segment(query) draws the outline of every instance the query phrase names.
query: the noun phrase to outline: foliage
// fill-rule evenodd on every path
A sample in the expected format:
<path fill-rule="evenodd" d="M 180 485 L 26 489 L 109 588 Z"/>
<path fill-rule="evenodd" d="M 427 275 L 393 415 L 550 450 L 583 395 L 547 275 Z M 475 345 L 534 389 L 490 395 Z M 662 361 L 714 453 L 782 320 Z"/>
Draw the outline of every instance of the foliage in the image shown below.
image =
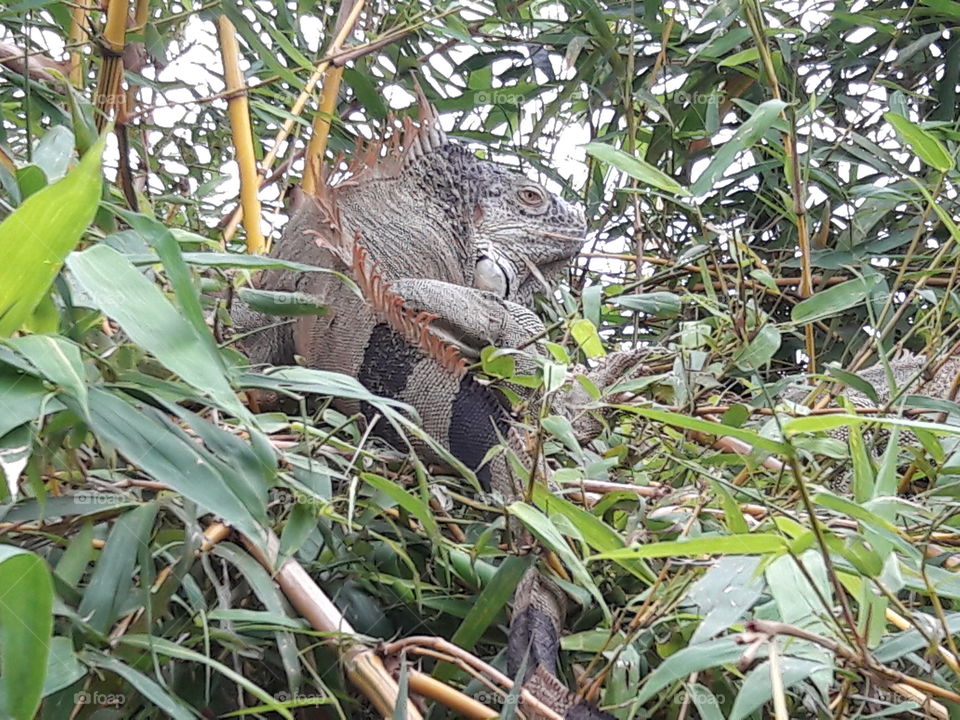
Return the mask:
<path fill-rule="evenodd" d="M 539 176 L 587 208 L 594 237 L 566 285 L 540 304 L 555 345 L 541 377 L 629 344 L 655 347 L 643 377 L 626 380 L 604 399 L 608 429 L 591 447 L 580 447 L 563 418 L 528 409 L 562 494 L 535 487 L 529 499 L 505 508 L 560 557 L 572 579 L 565 659 L 602 678 L 601 703 L 622 718 L 866 717 L 959 716 L 960 585 L 949 546 L 957 541 L 956 403 L 906 396 L 897 406 L 942 413 L 928 423 L 908 414 L 874 434 L 863 417 L 812 414 L 772 399 L 789 378 L 827 370 L 831 381 L 870 393 L 856 372 L 897 348 L 947 354 L 958 340 L 957 278 L 958 6 L 949 2 L 759 3 L 625 4 L 572 0 L 560 3 L 380 4 L 365 10 L 346 69 L 327 155 L 350 151 L 357 136 L 381 132 L 390 106 L 406 106 L 416 76 L 454 137 Z M 302 3 L 141 3 L 147 22 L 130 28 L 126 79 L 140 99 L 125 132 L 138 212 L 119 188 L 126 168 L 112 143 L 104 156 L 106 184 L 100 188 L 93 100 L 98 58 L 92 41 L 72 35 L 70 2 L 7 2 L 0 42 L 40 60 L 82 50 L 78 88 L 7 62 L 0 85 L 0 469 L 0 717 L 49 717 L 91 717 L 100 705 L 121 717 L 289 713 L 313 705 L 327 716 L 354 717 L 365 710 L 337 665 L 335 645 L 307 628 L 248 550 L 229 540 L 200 549 L 213 517 L 252 537 L 264 526 L 278 530 L 282 551 L 304 564 L 359 632 L 374 639 L 435 633 L 489 658 L 505 646 L 506 605 L 525 563 L 498 548 L 499 514 L 475 505 L 470 483 L 385 449 L 327 402 L 348 395 L 372 402 L 386 419 L 415 432 L 396 405 L 373 397 L 352 379 L 302 368 L 252 369 L 224 340 L 220 290 L 243 287 L 250 272 L 273 261 L 243 255 L 240 238 L 221 245 L 221 222 L 236 204 L 231 145 L 213 39 L 219 12 L 236 24 L 247 69 L 252 127 L 262 159 L 332 34 L 336 8 Z M 297 119 L 293 141 L 278 146 L 288 174 L 273 175 L 262 192 L 273 237 L 285 214 L 281 189 L 297 178 L 308 121 Z M 295 397 L 300 413 L 257 414 L 243 403 L 252 387 Z M 485 371 L 510 376 L 513 365 L 486 354 Z M 740 441 L 740 451 L 712 445 L 716 435 Z M 452 498 L 454 522 L 430 502 Z"/>

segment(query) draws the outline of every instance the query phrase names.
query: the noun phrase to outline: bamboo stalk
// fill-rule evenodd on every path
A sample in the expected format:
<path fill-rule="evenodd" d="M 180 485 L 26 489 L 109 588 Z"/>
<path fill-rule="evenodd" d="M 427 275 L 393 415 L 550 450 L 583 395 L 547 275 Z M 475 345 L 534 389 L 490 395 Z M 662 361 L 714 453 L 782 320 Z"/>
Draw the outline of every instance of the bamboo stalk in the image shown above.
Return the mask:
<path fill-rule="evenodd" d="M 801 280 L 798 293 L 801 298 L 809 298 L 812 294 L 812 282 L 811 247 L 806 215 L 804 190 L 795 138 L 796 126 L 790 120 L 785 112 L 781 111 L 780 115 L 787 123 L 788 127 L 783 136 L 784 150 L 787 164 L 785 168 L 787 177 L 790 182 L 794 216 L 796 220 L 798 249 L 800 254 Z M 751 0 L 743 5 L 747 22 L 754 37 L 763 69 L 767 77 L 771 94 L 775 100 L 782 100 L 779 83 L 766 37 L 763 10 L 757 0 Z M 805 340 L 805 350 L 809 360 L 809 372 L 816 372 L 816 363 L 817 359 L 813 324 L 803 325 Z"/>
<path fill-rule="evenodd" d="M 331 62 L 327 67 L 320 85 L 321 89 L 319 107 L 314 117 L 312 133 L 305 156 L 304 174 L 301 185 L 306 194 L 314 194 L 320 180 L 320 169 L 325 151 L 334 113 L 336 109 L 338 95 L 343 73 L 343 66 Z M 357 17 L 354 13 L 354 9 L 363 5 L 362 0 L 344 0 L 340 7 L 335 28 L 337 36 L 343 31 L 352 16 L 351 25 L 355 23 Z M 352 31 L 352 26 L 348 29 Z"/>
<path fill-rule="evenodd" d="M 71 7 L 71 20 L 68 38 L 68 45 L 73 48 L 70 54 L 70 62 L 69 81 L 75 88 L 82 89 L 84 77 L 83 66 L 84 55 L 81 50 L 82 46 L 88 41 L 88 35 L 86 29 L 86 25 L 89 9 L 85 3 L 81 2 Z"/>
<path fill-rule="evenodd" d="M 246 249 L 249 254 L 262 254 L 265 249 L 265 239 L 260 228 L 261 207 L 258 195 L 260 180 L 257 170 L 245 83 L 239 64 L 239 47 L 234 26 L 225 14 L 219 17 L 219 34 L 226 86 L 229 92 L 228 105 L 233 140 L 239 172 L 241 204 L 244 210 L 244 226 L 246 233 Z"/>
<path fill-rule="evenodd" d="M 412 691 L 441 703 L 464 717 L 474 720 L 488 720 L 498 717 L 498 713 L 479 702 L 459 692 L 423 673 L 410 669 L 408 673 L 409 686 Z"/>
<path fill-rule="evenodd" d="M 938 643 L 935 647 L 936 651 L 947 665 L 956 673 L 960 674 L 960 665 L 957 658 L 952 652 Z M 887 608 L 885 613 L 887 621 L 904 631 L 911 629 L 913 626 L 907 619 L 900 615 L 892 609 Z"/>
<path fill-rule="evenodd" d="M 262 167 L 264 171 L 268 170 L 275 160 L 281 146 L 290 134 L 296 122 L 295 118 L 299 116 L 317 84 L 324 75 L 331 62 L 330 57 L 335 56 L 352 30 L 363 7 L 363 1 L 359 0 L 356 4 L 340 30 L 336 35 L 326 55 L 327 58 L 318 64 L 314 72 L 306 83 L 303 90 L 291 108 L 289 115 L 275 139 L 273 146 L 263 160 Z M 224 229 L 223 242 L 229 242 L 236 230 L 243 215 L 243 208 L 242 203 L 234 212 Z"/>
<path fill-rule="evenodd" d="M 123 108 L 124 96 L 120 91 L 123 72 L 122 56 L 126 40 L 126 29 L 129 12 L 129 0 L 111 0 L 107 10 L 107 18 L 103 36 L 103 59 L 98 76 L 95 104 L 97 109 L 96 124 L 98 131 L 102 131 L 109 121 Z"/>
<path fill-rule="evenodd" d="M 344 646 L 340 652 L 350 682 L 365 695 L 384 718 L 394 718 L 399 692 L 399 687 L 384 665 L 381 658 L 372 650 L 360 644 L 354 639 L 356 631 L 298 562 L 288 557 L 277 567 L 280 556 L 278 537 L 272 532 L 266 530 L 264 536 L 257 540 L 242 535 L 242 540 L 248 551 L 269 572 L 292 605 L 317 631 L 341 635 Z M 411 704 L 407 702 L 406 720 L 422 720 L 422 716 Z"/>

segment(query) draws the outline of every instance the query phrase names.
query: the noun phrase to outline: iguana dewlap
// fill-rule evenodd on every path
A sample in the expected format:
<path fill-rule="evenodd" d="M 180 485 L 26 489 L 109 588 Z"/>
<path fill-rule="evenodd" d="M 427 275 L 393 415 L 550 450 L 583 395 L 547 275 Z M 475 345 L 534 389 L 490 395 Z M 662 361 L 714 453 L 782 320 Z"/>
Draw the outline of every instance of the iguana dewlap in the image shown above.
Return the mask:
<path fill-rule="evenodd" d="M 340 182 L 324 185 L 318 196 L 307 198 L 286 228 L 273 256 L 333 269 L 356 279 L 362 297 L 333 273 L 265 272 L 257 285 L 262 289 L 306 292 L 329 309 L 325 315 L 296 317 L 292 323 L 248 336 L 241 344 L 253 363 L 291 364 L 298 355 L 309 367 L 351 374 L 375 393 L 407 402 L 416 409 L 426 431 L 475 472 L 482 485 L 508 502 L 522 498 L 532 462 L 500 396 L 465 370 L 464 358 L 474 358 L 485 346 L 516 347 L 543 332 L 542 321 L 526 306 L 541 283 L 555 280 L 582 245 L 586 228 L 582 213 L 520 174 L 477 157 L 459 145 L 447 141 L 430 116 L 417 129 L 409 124 L 384 155 L 379 145 L 358 156 Z M 553 583 L 533 570 L 522 581 L 515 600 L 508 659 L 513 673 L 528 650 L 526 686 L 561 717 L 599 720 L 610 716 L 571 694 L 554 674 L 565 600 Z M 523 478 L 515 476 L 504 452 L 484 464 L 490 450 L 505 443 L 527 468 Z M 277 323 L 276 319 L 245 311 L 234 315 L 242 331 Z M 339 403 L 343 412 L 362 412 L 372 421 L 371 409 L 351 400 Z M 401 449 L 406 446 L 391 428 L 380 422 L 381 435 Z M 413 445 L 430 460 L 429 448 Z"/>

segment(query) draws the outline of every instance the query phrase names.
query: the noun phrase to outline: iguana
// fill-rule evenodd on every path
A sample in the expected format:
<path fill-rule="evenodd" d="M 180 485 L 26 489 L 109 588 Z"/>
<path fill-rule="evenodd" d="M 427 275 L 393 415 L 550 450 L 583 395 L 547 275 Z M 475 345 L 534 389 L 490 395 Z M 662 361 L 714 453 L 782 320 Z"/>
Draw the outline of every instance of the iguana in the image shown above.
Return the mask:
<path fill-rule="evenodd" d="M 511 421 L 509 410 L 495 389 L 478 381 L 466 368 L 485 346 L 514 348 L 542 334 L 543 324 L 530 307 L 535 290 L 555 280 L 584 243 L 586 227 L 582 212 L 522 175 L 499 164 L 479 159 L 464 147 L 446 138 L 431 110 L 422 110 L 419 125 L 406 121 L 403 132 L 393 134 L 385 152 L 378 142 L 359 152 L 339 182 L 325 181 L 316 196 L 305 198 L 271 255 L 352 274 L 361 291 L 361 298 L 335 274 L 267 271 L 257 281 L 260 289 L 306 293 L 329 310 L 323 315 L 297 317 L 290 325 L 276 325 L 276 318 L 242 310 L 233 314 L 240 331 L 264 327 L 241 342 L 252 363 L 292 364 L 296 355 L 309 367 L 349 373 L 377 394 L 404 401 L 415 407 L 427 432 L 474 472 L 484 489 L 499 494 L 506 503 L 523 498 L 533 465 L 522 434 Z M 534 568 L 523 577 L 515 595 L 508 653 L 508 671 L 515 676 L 524 657 L 528 658 L 524 686 L 561 717 L 594 720 L 613 717 L 571 693 L 555 675 L 565 599 L 554 583 Z M 504 452 L 485 462 L 492 449 L 504 444 L 526 469 L 520 477 Z M 354 400 L 339 402 L 343 412 L 371 415 L 370 408 Z M 390 427 L 381 427 L 381 436 L 401 448 L 404 441 Z M 534 544 L 519 525 L 510 523 L 520 546 Z M 600 382 L 625 364 L 621 358 L 610 363 Z M 414 446 L 431 460 L 430 447 Z"/>

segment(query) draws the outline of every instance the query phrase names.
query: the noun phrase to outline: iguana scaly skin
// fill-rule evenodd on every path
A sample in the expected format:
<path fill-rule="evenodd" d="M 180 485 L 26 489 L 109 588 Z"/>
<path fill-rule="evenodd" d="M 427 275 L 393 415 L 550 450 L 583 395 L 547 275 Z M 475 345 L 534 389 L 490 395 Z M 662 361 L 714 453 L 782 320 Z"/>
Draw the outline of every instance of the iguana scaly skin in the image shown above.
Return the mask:
<path fill-rule="evenodd" d="M 953 354 L 939 358 L 931 358 L 926 355 L 904 351 L 899 355 L 886 363 L 877 363 L 858 372 L 857 376 L 874 389 L 876 400 L 852 386 L 844 387 L 839 395 L 859 409 L 875 408 L 888 410 L 892 414 L 896 413 L 900 401 L 910 394 L 951 401 L 955 399 L 960 381 L 960 356 Z M 813 388 L 807 385 L 789 386 L 782 394 L 780 398 L 797 403 L 802 403 L 807 400 Z M 849 491 L 851 479 L 849 473 L 845 473 L 830 485 L 833 490 L 844 493 Z M 845 443 L 849 437 L 849 428 L 842 427 L 829 431 L 830 436 Z M 888 433 L 882 428 L 874 431 L 875 449 L 881 449 Z M 914 433 L 904 429 L 900 436 L 901 443 L 911 445 L 918 442 Z"/>
<path fill-rule="evenodd" d="M 954 355 L 936 360 L 923 355 L 904 351 L 897 357 L 889 361 L 891 383 L 884 363 L 877 363 L 858 372 L 858 377 L 873 388 L 876 394 L 876 401 L 854 387 L 847 387 L 839 394 L 858 408 L 884 407 L 889 405 L 896 406 L 898 399 L 908 395 L 919 395 L 952 401 L 957 392 L 957 379 L 960 374 L 960 356 Z M 790 387 L 782 393 L 782 398 L 795 402 L 803 402 L 813 388 L 804 385 Z"/>
<path fill-rule="evenodd" d="M 298 355 L 309 367 L 351 374 L 375 393 L 409 403 L 416 409 L 426 431 L 473 471 L 485 490 L 499 494 L 506 503 L 522 499 L 533 463 L 500 395 L 466 371 L 466 359 L 477 358 L 483 346 L 517 347 L 543 332 L 543 324 L 527 305 L 540 284 L 555 280 L 583 244 L 586 229 L 582 213 L 525 177 L 502 166 L 479 159 L 463 147 L 447 140 L 429 112 L 416 128 L 408 122 L 401 137 L 396 134 L 385 155 L 378 144 L 359 154 L 340 182 L 324 184 L 318 196 L 307 198 L 288 224 L 272 256 L 336 270 L 352 276 L 360 287 L 362 298 L 333 273 L 264 272 L 258 284 L 261 289 L 307 293 L 329 309 L 325 315 L 297 317 L 290 325 L 271 328 L 244 338 L 242 345 L 253 363 L 291 364 Z M 524 686 L 561 717 L 594 720 L 613 717 L 571 693 L 555 675 L 565 599 L 554 583 L 533 568 L 521 581 L 515 598 L 508 653 L 508 671 L 515 675 L 525 654 L 528 662 Z M 241 310 L 233 315 L 242 331 L 274 324 L 276 319 Z M 504 452 L 484 463 L 492 448 L 505 444 L 527 470 L 518 478 Z M 346 413 L 362 412 L 371 420 L 372 409 L 356 401 L 340 401 L 340 408 Z M 381 423 L 380 436 L 402 448 L 404 440 Z M 534 543 L 515 522 L 510 525 L 520 546 Z M 430 448 L 414 442 L 413 449 L 430 461 Z"/>

